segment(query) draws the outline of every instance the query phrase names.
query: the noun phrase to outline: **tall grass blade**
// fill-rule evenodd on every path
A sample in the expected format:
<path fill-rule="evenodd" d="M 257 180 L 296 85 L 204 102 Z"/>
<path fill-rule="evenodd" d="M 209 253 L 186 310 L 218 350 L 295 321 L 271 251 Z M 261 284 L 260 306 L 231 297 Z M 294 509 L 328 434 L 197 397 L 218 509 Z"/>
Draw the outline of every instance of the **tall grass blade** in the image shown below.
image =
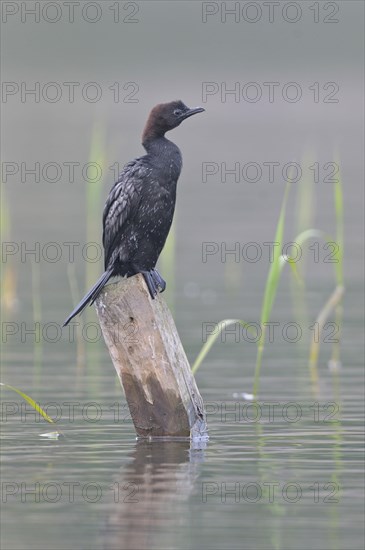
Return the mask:
<path fill-rule="evenodd" d="M 341 179 L 339 175 L 334 184 L 334 196 L 336 219 L 336 238 L 338 246 L 338 250 L 337 259 L 339 260 L 337 264 L 334 265 L 336 266 L 337 282 L 338 284 L 343 286 L 344 282 L 343 267 L 344 243 L 344 223 L 343 200 L 343 195 Z"/>
<path fill-rule="evenodd" d="M 337 285 L 344 287 L 344 219 L 343 196 L 341 177 L 340 172 L 334 184 L 334 196 L 336 219 L 336 235 L 338 247 L 338 262 L 336 266 Z M 338 341 L 333 346 L 331 359 L 328 366 L 335 372 L 340 368 L 341 364 L 340 350 L 341 342 L 340 344 L 343 314 L 342 301 L 336 305 L 335 320 L 339 333 Z"/>
<path fill-rule="evenodd" d="M 314 185 L 315 181 L 314 177 L 304 177 L 299 181 L 295 208 L 296 230 L 297 235 L 304 233 L 308 228 L 313 227 L 313 223 L 316 204 L 314 194 Z M 306 276 L 306 269 L 308 253 L 306 248 L 299 248 L 303 253 L 300 259 L 299 280 L 300 284 L 297 284 L 298 280 L 296 276 L 290 278 L 290 287 L 293 313 L 295 319 L 299 326 L 310 326 L 308 306 L 306 298 L 306 286 L 305 282 Z M 303 354 L 307 352 L 308 341 L 305 337 L 300 339 L 299 345 L 302 349 Z M 308 156 L 303 159 L 302 166 L 311 166 L 311 159 L 314 155 Z M 297 239 L 293 240 L 298 244 Z"/>
<path fill-rule="evenodd" d="M 310 350 L 309 363 L 309 367 L 312 386 L 317 394 L 318 380 L 318 369 L 317 367 L 320 347 L 321 335 L 325 324 L 329 316 L 335 307 L 339 304 L 342 299 L 344 291 L 344 287 L 339 285 L 336 288 L 317 317 L 316 322 L 317 326 L 317 330 L 314 331 Z"/>
<path fill-rule="evenodd" d="M 48 422 L 53 424 L 54 422 L 51 417 L 49 417 L 45 411 L 29 396 L 20 390 L 10 385 L 3 383 L 0 382 L 0 386 L 2 386 L 10 390 L 15 392 L 19 395 L 33 408 Z"/>
<path fill-rule="evenodd" d="M 281 258 L 281 252 L 283 244 L 283 240 L 285 217 L 287 201 L 290 187 L 290 181 L 286 187 L 278 222 L 275 235 L 275 241 L 279 246 L 273 246 L 273 260 L 271 264 L 266 284 L 261 313 L 261 335 L 258 344 L 254 380 L 253 393 L 256 397 L 259 389 L 259 384 L 263 353 L 266 334 L 266 325 L 269 321 L 271 312 L 276 295 L 281 272 L 284 264 Z"/>

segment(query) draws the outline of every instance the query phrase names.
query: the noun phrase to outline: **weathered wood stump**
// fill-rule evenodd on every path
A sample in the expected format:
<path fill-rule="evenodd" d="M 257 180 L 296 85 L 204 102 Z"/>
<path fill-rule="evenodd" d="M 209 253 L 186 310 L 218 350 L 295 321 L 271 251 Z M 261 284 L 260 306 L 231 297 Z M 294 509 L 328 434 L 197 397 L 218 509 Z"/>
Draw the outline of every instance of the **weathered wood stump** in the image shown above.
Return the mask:
<path fill-rule="evenodd" d="M 192 437 L 193 438 L 206 437 L 207 431 L 204 406 L 170 312 L 164 300 L 160 294 L 152 301 L 142 275 L 138 274 L 134 276 L 106 286 L 96 301 L 96 308 L 103 335 L 114 365 L 124 390 L 134 425 L 138 435 L 143 437 L 166 436 Z"/>

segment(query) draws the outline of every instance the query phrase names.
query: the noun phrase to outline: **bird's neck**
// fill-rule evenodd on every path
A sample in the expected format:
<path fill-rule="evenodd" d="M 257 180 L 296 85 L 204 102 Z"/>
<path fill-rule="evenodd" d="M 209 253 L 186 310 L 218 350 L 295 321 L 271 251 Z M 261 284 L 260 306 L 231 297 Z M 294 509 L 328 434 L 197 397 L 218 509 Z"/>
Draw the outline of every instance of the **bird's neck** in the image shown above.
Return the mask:
<path fill-rule="evenodd" d="M 163 135 L 142 135 L 142 144 L 145 149 L 147 153 L 152 154 L 160 151 L 165 149 L 171 142 Z"/>
<path fill-rule="evenodd" d="M 163 136 L 160 137 L 143 141 L 143 145 L 147 153 L 149 160 L 152 165 L 157 167 L 160 171 L 168 173 L 170 179 L 177 181 L 181 171 L 182 165 L 182 158 L 180 150 L 175 144 Z"/>
<path fill-rule="evenodd" d="M 181 156 L 180 150 L 174 143 L 169 140 L 164 136 L 156 137 L 151 139 L 143 140 L 142 144 L 148 154 L 152 156 Z"/>

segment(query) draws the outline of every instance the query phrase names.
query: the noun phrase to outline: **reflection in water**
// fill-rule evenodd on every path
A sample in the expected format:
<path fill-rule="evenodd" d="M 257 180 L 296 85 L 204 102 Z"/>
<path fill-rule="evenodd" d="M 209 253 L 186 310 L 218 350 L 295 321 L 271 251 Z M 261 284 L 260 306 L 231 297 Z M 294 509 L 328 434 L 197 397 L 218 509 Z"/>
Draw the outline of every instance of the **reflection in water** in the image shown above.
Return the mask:
<path fill-rule="evenodd" d="M 176 518 L 183 516 L 183 504 L 193 493 L 199 473 L 199 468 L 198 464 L 204 461 L 204 452 L 207 442 L 192 442 L 187 439 L 176 441 L 152 441 L 138 440 L 131 456 L 132 460 L 127 466 L 123 467 L 119 476 L 113 483 L 114 503 L 113 510 L 108 517 L 103 540 L 104 549 L 119 548 L 144 550 L 154 544 L 160 543 L 165 534 L 169 545 L 173 535 L 169 529 L 169 525 L 176 524 Z M 158 537 L 158 541 L 154 541 L 153 537 Z"/>

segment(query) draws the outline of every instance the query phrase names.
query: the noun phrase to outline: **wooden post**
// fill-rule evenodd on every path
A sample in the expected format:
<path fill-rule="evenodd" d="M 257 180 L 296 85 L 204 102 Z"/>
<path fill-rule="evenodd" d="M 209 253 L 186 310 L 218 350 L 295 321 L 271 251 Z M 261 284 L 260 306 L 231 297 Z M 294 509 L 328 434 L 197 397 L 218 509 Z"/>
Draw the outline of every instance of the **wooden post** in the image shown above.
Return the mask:
<path fill-rule="evenodd" d="M 190 437 L 195 439 L 207 436 L 207 430 L 204 406 L 170 312 L 160 293 L 152 300 L 141 274 L 134 276 L 106 286 L 96 301 L 96 308 L 103 335 L 114 365 L 124 390 L 134 425 L 138 435 L 143 437 L 168 436 Z"/>

